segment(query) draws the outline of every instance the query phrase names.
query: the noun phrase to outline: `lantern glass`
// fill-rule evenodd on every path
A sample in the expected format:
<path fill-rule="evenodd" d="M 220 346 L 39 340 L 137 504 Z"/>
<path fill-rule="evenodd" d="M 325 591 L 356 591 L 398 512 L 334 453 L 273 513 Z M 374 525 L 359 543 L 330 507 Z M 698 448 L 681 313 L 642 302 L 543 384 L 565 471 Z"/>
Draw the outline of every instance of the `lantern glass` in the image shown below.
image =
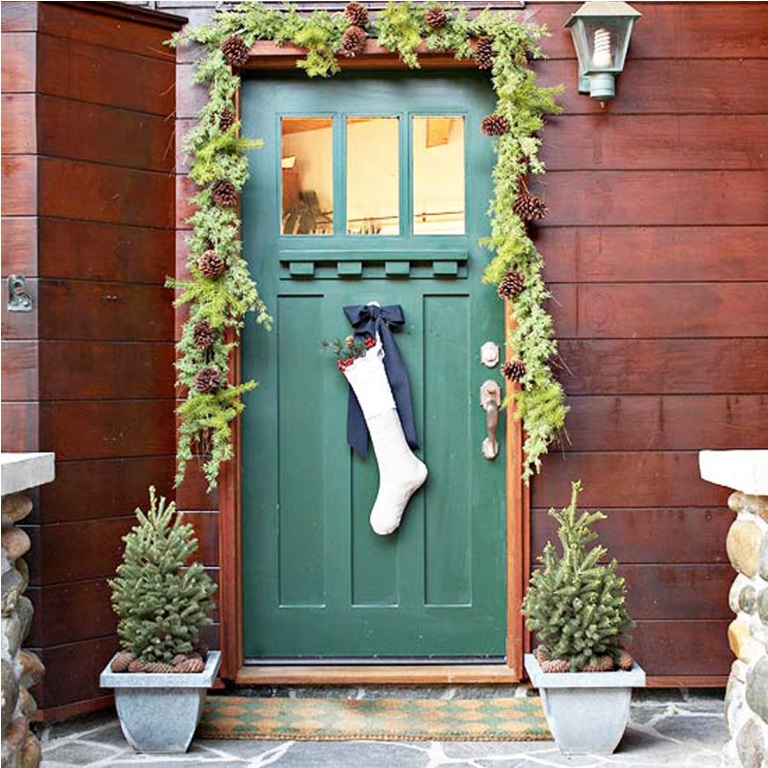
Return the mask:
<path fill-rule="evenodd" d="M 585 73 L 609 72 L 618 73 L 622 70 L 627 49 L 632 21 L 625 23 L 624 19 L 590 19 L 584 21 L 584 32 L 587 44 L 587 57 L 585 61 Z"/>
<path fill-rule="evenodd" d="M 589 92 L 593 98 L 606 99 L 614 98 L 614 78 L 623 68 L 634 21 L 642 15 L 625 2 L 612 2 L 586 2 L 572 15 L 566 25 L 571 31 L 579 62 L 579 92 Z"/>

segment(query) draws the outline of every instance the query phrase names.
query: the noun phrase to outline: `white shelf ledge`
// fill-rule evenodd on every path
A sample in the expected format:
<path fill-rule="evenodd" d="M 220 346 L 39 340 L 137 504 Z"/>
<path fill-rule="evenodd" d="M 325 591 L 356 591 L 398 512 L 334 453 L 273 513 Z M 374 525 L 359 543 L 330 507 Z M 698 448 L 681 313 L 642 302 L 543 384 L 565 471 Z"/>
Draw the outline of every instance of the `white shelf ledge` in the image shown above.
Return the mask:
<path fill-rule="evenodd" d="M 51 482 L 55 477 L 55 455 L 52 451 L 44 453 L 0 453 L 0 491 L 3 496 L 19 492 Z"/>
<path fill-rule="evenodd" d="M 768 496 L 768 450 L 724 450 L 720 451 L 707 450 L 699 452 L 699 460 L 700 474 L 703 479 L 712 483 L 728 487 L 749 495 L 763 495 Z"/>

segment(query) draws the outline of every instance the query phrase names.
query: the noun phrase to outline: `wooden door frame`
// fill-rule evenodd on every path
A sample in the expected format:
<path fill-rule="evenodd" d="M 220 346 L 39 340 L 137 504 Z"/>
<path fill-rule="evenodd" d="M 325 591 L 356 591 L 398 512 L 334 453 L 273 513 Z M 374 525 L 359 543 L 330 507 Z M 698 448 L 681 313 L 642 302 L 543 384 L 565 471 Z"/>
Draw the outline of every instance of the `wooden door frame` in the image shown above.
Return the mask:
<path fill-rule="evenodd" d="M 523 437 L 521 423 L 512 417 L 512 408 L 506 410 L 505 464 L 507 500 L 507 660 L 505 664 L 343 665 L 244 665 L 243 638 L 241 504 L 241 425 L 239 417 L 233 425 L 234 459 L 223 464 L 220 480 L 220 504 L 219 549 L 220 583 L 219 602 L 222 659 L 221 678 L 243 685 L 272 684 L 362 684 L 415 683 L 424 684 L 515 683 L 523 677 L 522 661 L 526 634 L 521 613 L 522 596 L 527 585 L 530 562 L 530 489 L 521 481 L 523 458 Z M 278 71 L 295 70 L 297 60 L 304 57 L 304 50 L 288 45 L 281 47 L 266 41 L 259 41 L 252 46 L 249 60 L 244 69 L 251 71 Z M 362 55 L 339 62 L 343 69 L 387 70 L 406 68 L 397 56 L 369 39 Z M 474 59 L 457 60 L 451 55 L 432 53 L 422 46 L 418 50 L 422 69 L 474 68 Z M 234 349 L 230 364 L 230 373 L 233 381 L 240 381 L 242 354 L 239 346 Z M 506 333 L 514 323 L 509 306 L 505 306 Z M 507 383 L 508 394 L 514 384 Z"/>

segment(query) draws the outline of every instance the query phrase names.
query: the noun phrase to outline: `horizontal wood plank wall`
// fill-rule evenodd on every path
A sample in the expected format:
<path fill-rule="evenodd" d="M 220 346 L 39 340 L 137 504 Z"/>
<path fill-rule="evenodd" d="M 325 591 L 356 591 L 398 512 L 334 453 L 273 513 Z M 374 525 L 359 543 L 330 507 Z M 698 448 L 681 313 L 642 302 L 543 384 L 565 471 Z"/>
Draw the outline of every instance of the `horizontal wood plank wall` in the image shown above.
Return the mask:
<path fill-rule="evenodd" d="M 38 269 L 36 225 L 38 208 L 37 193 L 38 139 L 36 127 L 37 37 L 37 9 L 34 2 L 3 5 L 0 57 L 2 68 L 2 202 L 0 234 L 2 241 L 2 355 L 2 450 L 39 450 L 39 412 Z M 7 277 L 12 274 L 25 276 L 27 289 L 34 302 L 32 311 L 27 313 L 8 312 L 7 307 Z"/>
<path fill-rule="evenodd" d="M 175 56 L 163 43 L 181 23 L 170 17 L 112 3 L 4 3 L 3 8 L 3 88 L 3 187 L 3 230 L 3 276 L 12 271 L 30 276 L 37 309 L 33 315 L 3 315 L 3 450 L 53 450 L 57 456 L 57 481 L 43 488 L 28 528 L 33 544 L 28 559 L 35 618 L 28 644 L 39 653 L 48 670 L 36 693 L 42 719 L 53 719 L 109 703 L 98 686 L 98 672 L 118 645 L 106 581 L 121 558 L 123 536 L 133 524 L 133 508 L 145 504 L 150 483 L 171 498 L 175 442 L 173 358 L 174 314 L 164 280 L 174 271 L 175 219 L 174 150 Z"/>
<path fill-rule="evenodd" d="M 702 448 L 753 447 L 761 443 L 756 424 L 768 416 L 767 259 L 768 191 L 766 181 L 768 130 L 768 42 L 753 30 L 768 28 L 768 4 L 740 2 L 635 2 L 643 17 L 635 27 L 625 72 L 618 79 L 616 100 L 603 108 L 575 89 L 577 68 L 570 35 L 562 26 L 579 3 L 527 2 L 521 17 L 548 26 L 552 34 L 543 44 L 549 60 L 535 64 L 543 84 L 564 84 L 563 114 L 549 120 L 542 137 L 549 173 L 535 190 L 546 196 L 552 213 L 535 234 L 545 261 L 563 364 L 560 377 L 574 407 L 568 425 L 572 440 L 553 452 L 532 488 L 531 547 L 535 554 L 553 532 L 545 509 L 566 503 L 570 480 L 583 479 L 582 502 L 609 513 L 601 534 L 629 578 L 630 602 L 638 621 L 632 646 L 657 684 L 686 685 L 724 680 L 731 660 L 726 641 L 728 572 L 723 543 L 731 517 L 725 505 L 728 492 L 698 480 L 697 451 Z M 194 190 L 181 174 L 186 168 L 180 140 L 205 102 L 205 89 L 192 83 L 193 50 L 181 49 L 177 67 L 177 274 L 185 274 L 187 199 Z M 181 507 L 199 515 L 215 554 L 218 500 L 195 473 L 176 496 Z M 195 23 L 209 19 L 215 3 L 160 3 L 156 6 L 182 13 Z"/>
<path fill-rule="evenodd" d="M 549 202 L 550 215 L 537 229 L 537 245 L 544 256 L 562 362 L 559 375 L 573 408 L 567 423 L 570 441 L 548 456 L 532 490 L 532 552 L 537 553 L 555 532 L 546 508 L 567 503 L 571 479 L 583 480 L 582 504 L 609 514 L 598 530 L 627 578 L 629 606 L 637 623 L 631 647 L 655 683 L 694 685 L 727 675 L 731 661 L 725 631 L 731 616 L 726 599 L 733 576 L 723 545 L 732 516 L 724 504 L 729 492 L 699 480 L 697 450 L 764 447 L 768 412 L 768 227 L 768 93 L 762 85 L 768 75 L 768 40 L 749 31 L 768 28 L 768 5 L 747 3 L 634 3 L 644 17 L 636 24 L 624 73 L 617 80 L 617 98 L 605 107 L 576 92 L 576 62 L 564 22 L 576 5 L 529 3 L 526 15 L 549 26 L 553 36 L 543 46 L 552 59 L 536 66 L 544 83 L 565 83 L 562 115 L 549 119 L 541 138 L 549 174 L 532 188 Z"/>

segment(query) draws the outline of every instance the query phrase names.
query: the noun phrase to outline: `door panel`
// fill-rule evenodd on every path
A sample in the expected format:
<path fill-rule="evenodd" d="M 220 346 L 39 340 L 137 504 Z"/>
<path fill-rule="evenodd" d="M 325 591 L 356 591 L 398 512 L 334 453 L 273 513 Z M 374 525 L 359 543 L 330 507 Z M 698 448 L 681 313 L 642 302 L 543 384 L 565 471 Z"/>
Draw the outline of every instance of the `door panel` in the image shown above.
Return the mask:
<path fill-rule="evenodd" d="M 244 653 L 247 661 L 298 659 L 363 660 L 502 658 L 506 653 L 505 459 L 485 460 L 481 451 L 486 422 L 478 400 L 482 381 L 501 375 L 480 365 L 480 345 L 490 339 L 500 343 L 504 334 L 501 304 L 480 279 L 486 257 L 476 243 L 487 231 L 486 209 L 491 196 L 492 148 L 478 127 L 495 102 L 487 80 L 468 72 L 404 74 L 349 73 L 321 83 L 290 74 L 250 79 L 243 84 L 244 132 L 265 138 L 265 149 L 251 154 L 252 176 L 243 194 L 244 252 L 276 321 L 272 334 L 247 326 L 243 339 L 243 376 L 261 381 L 257 391 L 248 395 L 242 428 L 242 497 Z M 345 337 L 350 332 L 341 307 L 373 301 L 403 306 L 407 326 L 394 335 L 409 371 L 420 452 L 430 471 L 426 485 L 412 497 L 399 530 L 383 538 L 371 531 L 368 518 L 379 485 L 374 451 L 363 461 L 346 446 L 347 385 L 330 354 L 321 351 L 320 340 Z M 460 116 L 464 122 L 466 234 L 413 234 L 412 116 Z M 365 188 L 365 155 L 356 157 L 355 186 L 346 179 L 347 130 L 371 129 L 374 116 L 398 117 L 399 234 L 347 234 L 347 188 Z M 293 153 L 294 173 L 282 171 L 281 123 L 287 117 L 295 127 L 318 118 L 332 118 L 332 135 L 314 143 L 285 142 Z M 332 192 L 308 172 L 307 151 L 322 144 L 333 147 Z M 286 199 L 305 213 L 304 225 L 291 225 L 286 231 L 314 229 L 318 234 L 283 234 Z M 434 123 L 429 140 L 438 150 L 447 140 L 446 121 Z M 367 215 L 352 230 L 373 231 L 382 223 Z M 377 143 L 369 137 L 370 151 L 375 158 Z"/>

